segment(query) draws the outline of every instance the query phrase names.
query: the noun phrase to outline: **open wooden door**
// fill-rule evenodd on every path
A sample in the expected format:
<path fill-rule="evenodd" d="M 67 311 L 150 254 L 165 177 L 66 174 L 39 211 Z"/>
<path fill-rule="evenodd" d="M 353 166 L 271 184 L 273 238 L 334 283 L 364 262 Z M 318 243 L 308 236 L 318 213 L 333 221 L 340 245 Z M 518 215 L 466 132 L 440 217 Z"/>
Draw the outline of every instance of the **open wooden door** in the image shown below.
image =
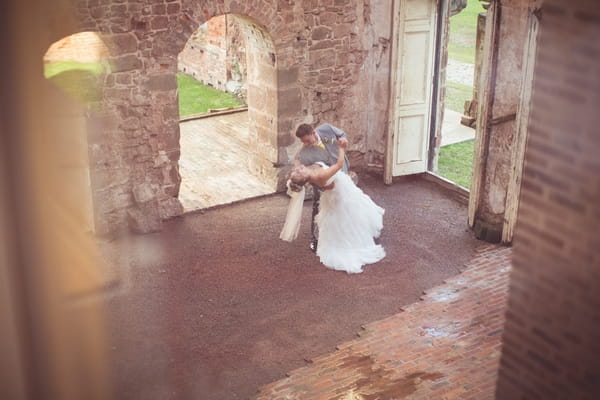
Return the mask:
<path fill-rule="evenodd" d="M 428 169 L 428 148 L 430 132 L 433 74 L 436 33 L 436 20 L 439 0 L 405 0 L 395 3 L 392 60 L 392 77 L 390 123 L 387 144 L 386 165 L 384 177 L 386 183 L 391 183 L 393 177 L 424 172 Z"/>
<path fill-rule="evenodd" d="M 517 219 L 522 175 L 526 144 L 528 135 L 528 125 L 533 88 L 535 60 L 537 53 L 537 40 L 539 28 L 539 23 L 538 10 L 533 10 L 529 16 L 527 44 L 524 46 L 523 65 L 523 78 L 521 84 L 521 89 L 520 102 L 517 114 L 517 125 L 511 157 L 511 169 L 510 179 L 507 191 L 507 197 L 502 234 L 502 243 L 509 244 L 512 240 Z"/>

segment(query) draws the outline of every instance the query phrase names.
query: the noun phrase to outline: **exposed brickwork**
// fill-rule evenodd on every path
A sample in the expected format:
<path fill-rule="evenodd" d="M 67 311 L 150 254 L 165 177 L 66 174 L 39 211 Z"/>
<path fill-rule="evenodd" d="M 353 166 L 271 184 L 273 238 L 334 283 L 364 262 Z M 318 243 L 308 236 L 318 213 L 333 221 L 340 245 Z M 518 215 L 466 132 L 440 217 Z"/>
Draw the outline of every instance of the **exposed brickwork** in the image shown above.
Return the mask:
<path fill-rule="evenodd" d="M 287 378 L 262 387 L 256 400 L 311 399 L 334 400 L 353 399 L 364 400 L 409 398 L 414 399 L 467 399 L 480 400 L 493 398 L 500 353 L 500 344 L 506 304 L 511 248 L 489 246 L 482 249 L 467 266 L 463 273 L 428 291 L 419 302 L 405 307 L 402 313 L 365 326 L 358 339 L 339 345 L 336 352 L 315 358 L 310 365 L 290 372 Z"/>
<path fill-rule="evenodd" d="M 597 71 L 600 61 L 600 3 L 593 1 L 547 0 L 543 5 L 535 75 L 534 90 L 518 223 L 514 241 L 514 268 L 510 284 L 510 294 L 498 390 L 498 399 L 536 398 L 591 399 L 600 397 L 600 291 L 600 234 L 600 146 L 597 117 L 600 106 L 600 78 Z"/>

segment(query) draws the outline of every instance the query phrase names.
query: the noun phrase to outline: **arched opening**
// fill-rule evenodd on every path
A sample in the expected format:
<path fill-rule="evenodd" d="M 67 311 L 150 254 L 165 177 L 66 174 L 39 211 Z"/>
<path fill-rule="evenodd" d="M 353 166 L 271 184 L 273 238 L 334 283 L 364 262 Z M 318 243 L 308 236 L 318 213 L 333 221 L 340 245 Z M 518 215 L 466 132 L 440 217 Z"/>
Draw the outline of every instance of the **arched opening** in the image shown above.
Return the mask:
<path fill-rule="evenodd" d="M 185 212 L 233 202 L 276 192 L 277 180 L 275 165 L 277 158 L 277 99 L 276 60 L 273 40 L 263 25 L 248 17 L 232 14 L 223 14 L 212 18 L 202 25 L 192 34 L 178 58 L 181 156 L 179 161 L 181 180 L 179 197 Z M 188 81 L 192 80 L 212 92 L 206 95 L 208 103 L 195 111 L 188 103 L 198 101 L 203 94 L 194 96 L 187 93 L 190 89 L 182 85 L 182 78 Z"/>
<path fill-rule="evenodd" d="M 77 219 L 76 223 L 86 231 L 95 232 L 89 157 L 88 150 L 88 118 L 101 108 L 103 94 L 102 89 L 105 76 L 110 72 L 108 61 L 109 51 L 98 34 L 91 32 L 81 32 L 63 38 L 52 44 L 43 57 L 44 75 L 51 84 L 50 90 L 53 99 L 50 123 L 54 125 L 48 129 L 54 136 L 50 142 L 55 148 L 47 150 L 53 152 L 59 169 L 58 173 L 63 177 L 61 188 L 57 188 L 56 195 L 60 197 L 60 203 L 65 205 L 72 215 Z"/>

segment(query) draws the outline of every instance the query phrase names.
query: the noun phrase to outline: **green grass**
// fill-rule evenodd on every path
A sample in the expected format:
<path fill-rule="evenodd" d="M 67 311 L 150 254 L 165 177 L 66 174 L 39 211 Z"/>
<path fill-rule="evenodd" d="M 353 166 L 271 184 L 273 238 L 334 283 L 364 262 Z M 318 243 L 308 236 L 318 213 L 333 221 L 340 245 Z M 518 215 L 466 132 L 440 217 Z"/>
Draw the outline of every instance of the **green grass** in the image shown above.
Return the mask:
<path fill-rule="evenodd" d="M 44 65 L 44 75 L 48 80 L 78 101 L 87 105 L 100 101 L 102 97 L 102 80 L 105 73 L 107 72 L 104 64 L 97 62 L 84 63 L 72 61 L 63 61 L 50 63 Z"/>
<path fill-rule="evenodd" d="M 438 174 L 448 179 L 465 188 L 470 189 L 472 173 L 472 163 L 474 148 L 474 140 L 467 141 L 450 145 L 440 148 L 440 152 L 438 162 Z"/>
<path fill-rule="evenodd" d="M 98 62 L 83 63 L 72 61 L 62 61 L 45 64 L 44 69 L 44 75 L 47 79 L 77 100 L 85 104 L 89 104 L 101 100 L 102 96 L 102 80 L 107 71 L 105 64 Z M 224 93 L 204 85 L 190 76 L 178 72 L 177 77 L 179 92 L 179 107 L 181 116 L 203 113 L 213 109 L 233 107 L 244 105 L 236 97 L 228 93 Z"/>
<path fill-rule="evenodd" d="M 179 90 L 179 102 L 180 116 L 184 116 L 206 112 L 211 109 L 215 109 L 231 107 L 235 107 L 243 105 L 234 95 L 217 90 L 204 85 L 192 77 L 182 73 L 178 73 L 177 78 Z"/>
<path fill-rule="evenodd" d="M 449 40 L 448 54 L 449 58 L 459 61 L 466 62 L 473 64 L 475 60 L 475 48 L 477 25 L 477 18 L 478 14 L 484 11 L 479 0 L 468 0 L 467 7 L 456 15 L 450 17 Z"/>
<path fill-rule="evenodd" d="M 449 59 L 474 64 L 477 28 L 477 20 L 478 14 L 484 11 L 479 0 L 468 0 L 467 7 L 456 15 L 450 18 L 448 55 Z M 474 147 L 474 139 L 440 148 L 438 163 L 438 174 L 470 190 L 472 174 L 472 163 Z M 455 82 L 446 81 L 445 107 L 460 113 L 464 113 L 464 102 L 471 99 L 473 87 Z"/>
<path fill-rule="evenodd" d="M 458 83 L 447 81 L 446 83 L 446 87 L 445 108 L 447 108 L 460 113 L 464 113 L 464 107 L 465 101 L 472 100 L 473 89 L 472 87 Z"/>
<path fill-rule="evenodd" d="M 49 63 L 44 65 L 44 76 L 47 78 L 51 78 L 54 76 L 67 71 L 77 70 L 80 71 L 86 71 L 90 73 L 95 76 L 99 76 L 105 74 L 107 71 L 105 65 L 99 62 L 85 62 L 87 63 L 72 61 L 62 61 L 58 62 Z"/>

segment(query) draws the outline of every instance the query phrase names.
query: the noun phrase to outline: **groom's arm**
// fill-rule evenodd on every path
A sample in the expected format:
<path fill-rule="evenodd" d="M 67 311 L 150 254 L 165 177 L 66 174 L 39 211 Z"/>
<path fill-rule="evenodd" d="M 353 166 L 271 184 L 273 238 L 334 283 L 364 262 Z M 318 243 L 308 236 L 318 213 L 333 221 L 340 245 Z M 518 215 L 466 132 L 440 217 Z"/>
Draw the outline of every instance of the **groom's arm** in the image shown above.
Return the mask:
<path fill-rule="evenodd" d="M 342 130 L 332 125 L 328 124 L 328 126 L 336 137 L 340 143 L 344 141 L 347 145 L 348 143 L 348 137 L 346 133 Z"/>
<path fill-rule="evenodd" d="M 333 132 L 337 138 L 347 138 L 347 137 L 346 133 L 342 130 L 332 125 L 329 125 Z"/>

